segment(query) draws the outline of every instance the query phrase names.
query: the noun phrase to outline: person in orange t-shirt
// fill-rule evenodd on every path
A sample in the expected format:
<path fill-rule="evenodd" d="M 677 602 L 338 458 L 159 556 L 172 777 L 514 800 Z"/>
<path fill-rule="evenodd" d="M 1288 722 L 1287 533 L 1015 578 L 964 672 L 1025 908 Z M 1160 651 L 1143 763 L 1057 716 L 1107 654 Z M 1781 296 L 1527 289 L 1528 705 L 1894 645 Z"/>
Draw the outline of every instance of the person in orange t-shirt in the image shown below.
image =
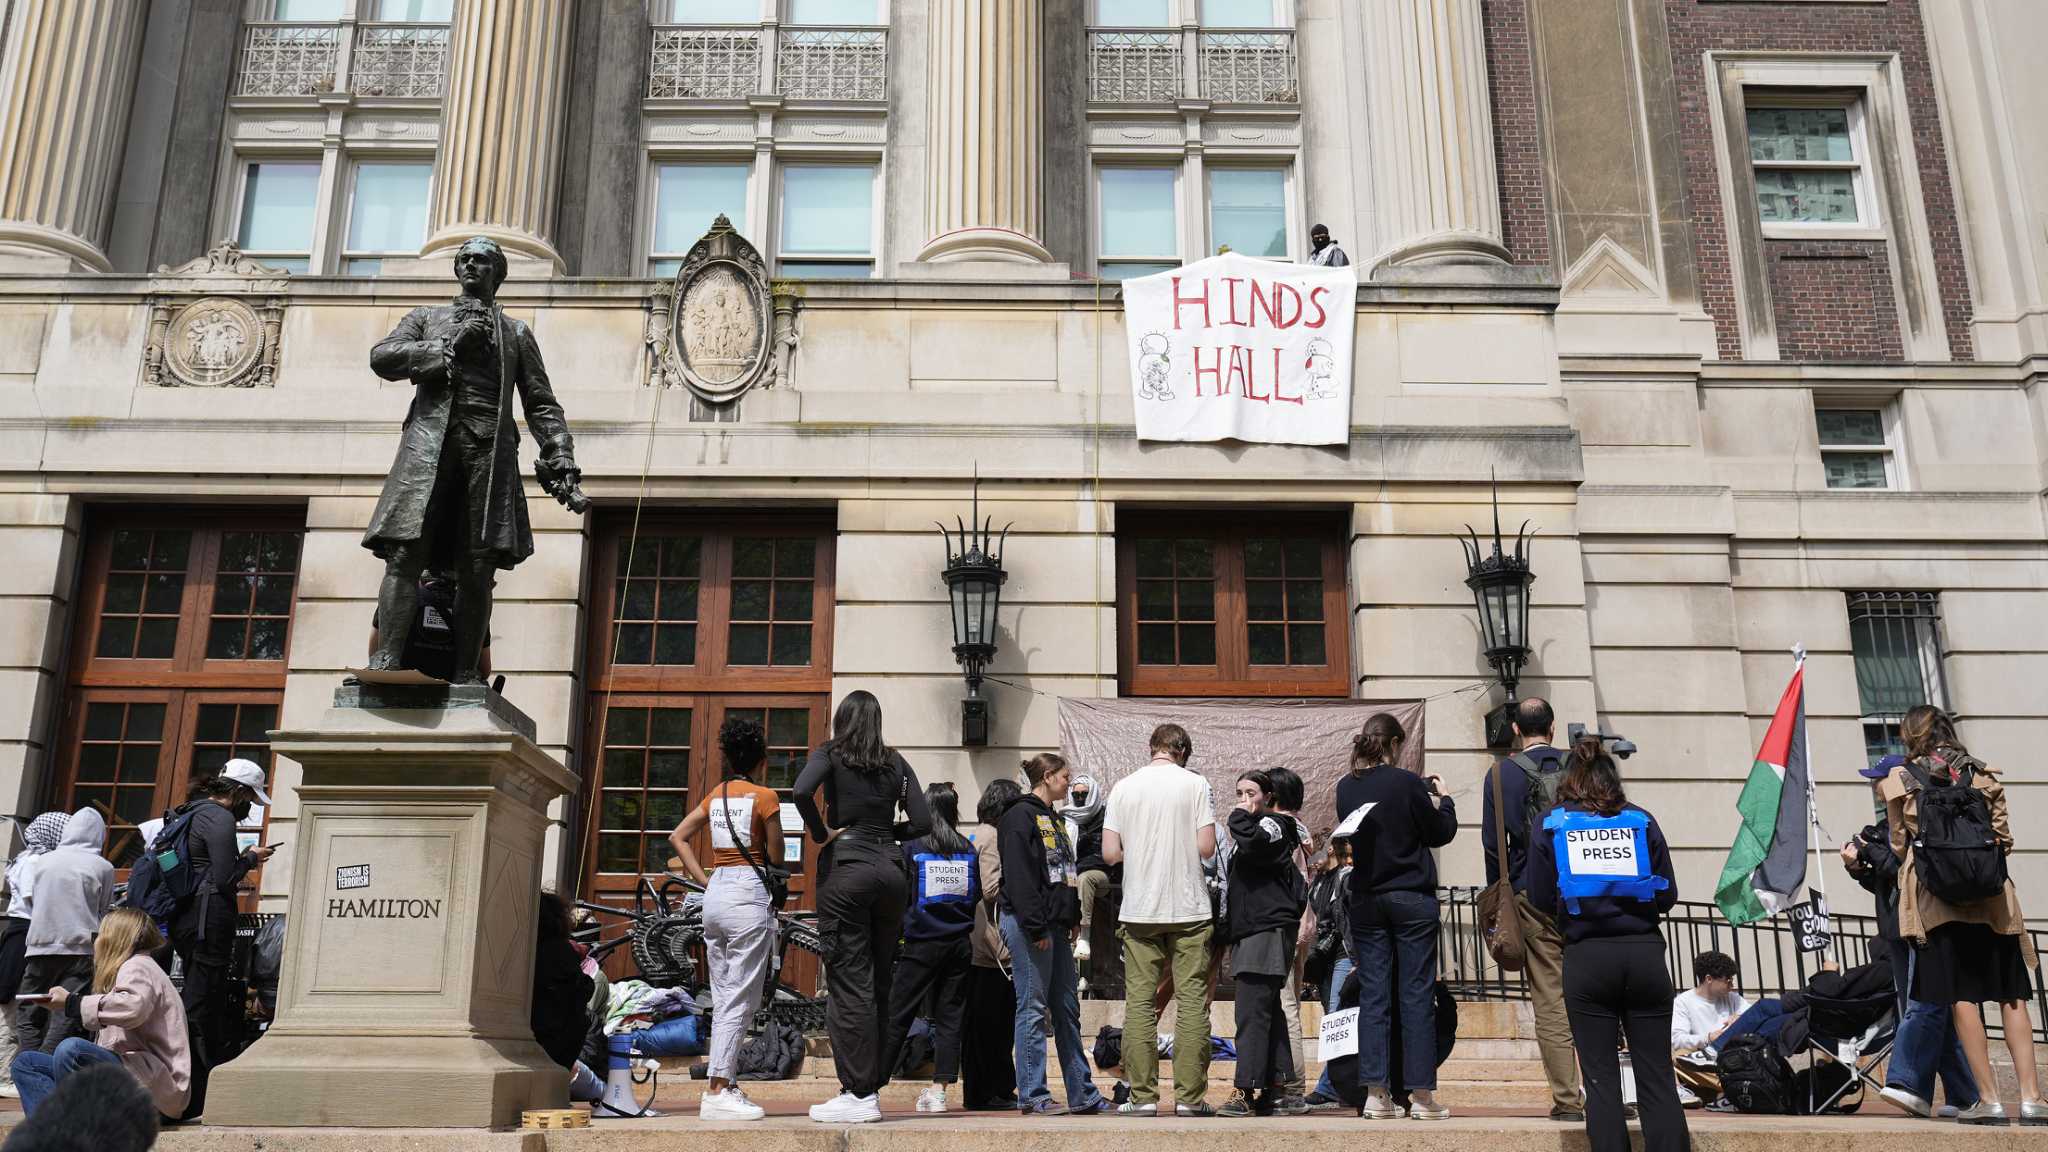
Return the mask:
<path fill-rule="evenodd" d="M 719 740 L 726 776 L 677 827 L 669 838 L 686 874 L 706 888 L 703 916 L 704 937 L 712 994 L 712 1035 L 708 1055 L 709 1083 L 700 1103 L 701 1120 L 761 1120 L 766 1113 L 735 1084 L 740 1043 L 761 1000 L 776 933 L 768 891 L 756 866 L 775 867 L 784 851 L 779 794 L 753 780 L 766 758 L 765 738 L 758 723 L 730 717 L 720 729 Z M 692 846 L 693 837 L 708 828 L 712 844 L 712 870 L 708 877 Z"/>

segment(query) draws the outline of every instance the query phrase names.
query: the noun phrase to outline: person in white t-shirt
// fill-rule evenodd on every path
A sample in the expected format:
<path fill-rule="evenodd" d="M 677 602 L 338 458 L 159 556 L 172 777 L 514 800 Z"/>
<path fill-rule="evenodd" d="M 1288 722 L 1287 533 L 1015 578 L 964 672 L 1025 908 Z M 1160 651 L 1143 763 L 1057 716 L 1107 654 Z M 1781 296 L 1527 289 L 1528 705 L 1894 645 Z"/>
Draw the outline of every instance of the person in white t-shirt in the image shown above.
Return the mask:
<path fill-rule="evenodd" d="M 1671 1034 L 1675 1070 L 1680 1083 L 1682 1100 L 1689 1107 L 1718 1098 L 1721 1087 L 1713 1065 L 1714 1045 L 1730 1023 L 1749 1008 L 1750 1004 L 1735 988 L 1738 971 L 1734 958 L 1715 950 L 1696 954 L 1693 963 L 1696 986 L 1674 997 Z"/>
<path fill-rule="evenodd" d="M 1217 832 L 1211 788 L 1204 778 L 1186 768 L 1193 746 L 1183 727 L 1163 723 L 1151 735 L 1152 762 L 1121 780 L 1111 792 L 1104 824 L 1102 854 L 1110 865 L 1123 865 L 1121 923 L 1127 991 L 1123 1043 L 1124 1065 L 1131 1088 L 1130 1100 L 1119 1108 L 1126 1114 L 1156 1114 L 1158 1102 L 1157 1005 L 1148 993 L 1170 971 L 1177 1004 L 1174 1080 L 1178 1116 L 1214 1115 L 1204 1100 L 1209 1052 L 1210 952 L 1213 912 L 1201 862 L 1216 854 Z"/>

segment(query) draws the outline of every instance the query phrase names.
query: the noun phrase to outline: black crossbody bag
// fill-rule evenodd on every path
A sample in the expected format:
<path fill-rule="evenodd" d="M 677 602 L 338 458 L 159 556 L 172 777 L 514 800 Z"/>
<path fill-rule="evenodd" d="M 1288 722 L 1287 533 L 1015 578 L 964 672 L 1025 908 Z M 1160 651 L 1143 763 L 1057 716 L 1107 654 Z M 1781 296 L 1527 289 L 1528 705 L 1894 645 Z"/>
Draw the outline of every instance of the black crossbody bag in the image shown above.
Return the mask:
<path fill-rule="evenodd" d="M 731 837 L 749 866 L 754 871 L 766 890 L 772 910 L 780 911 L 786 906 L 790 893 L 789 889 L 792 873 L 786 869 L 766 865 L 756 859 L 746 839 L 740 836 L 731 819 L 729 803 L 730 795 L 729 789 L 725 797 L 726 803 L 721 805 L 721 812 Z"/>

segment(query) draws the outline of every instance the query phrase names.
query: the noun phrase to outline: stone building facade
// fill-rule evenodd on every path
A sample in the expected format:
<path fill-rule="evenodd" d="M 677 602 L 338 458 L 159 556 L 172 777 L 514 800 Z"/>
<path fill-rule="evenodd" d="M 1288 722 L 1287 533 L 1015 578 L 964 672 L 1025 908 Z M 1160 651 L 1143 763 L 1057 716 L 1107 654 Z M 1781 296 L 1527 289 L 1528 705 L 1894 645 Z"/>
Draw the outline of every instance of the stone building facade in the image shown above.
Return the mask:
<path fill-rule="evenodd" d="M 1485 713 L 1496 704 L 1456 538 L 1492 515 L 1537 528 L 1527 691 L 1642 748 L 1627 776 L 1673 837 L 1685 897 L 1707 899 L 1735 825 L 1733 802 L 1800 643 L 1807 647 L 1811 742 L 1825 827 L 1837 840 L 1867 818 L 1861 766 L 1912 702 L 1951 707 L 1973 749 L 2009 771 L 2023 883 L 2048 877 L 2029 742 L 2048 730 L 2048 248 L 2044 248 L 2048 87 L 2027 77 L 2048 42 L 2048 10 L 2009 0 L 13 0 L 0 45 L 0 787 L 15 813 L 100 801 L 127 825 L 177 800 L 194 771 L 317 718 L 344 670 L 363 661 L 380 566 L 359 544 L 411 392 L 367 372 L 366 352 L 409 308 L 450 296 L 447 256 L 468 235 L 492 235 L 515 257 L 503 299 L 544 348 L 596 509 L 579 520 L 531 491 L 538 552 L 500 582 L 491 663 L 586 790 L 557 809 L 549 874 L 593 892 L 629 889 L 672 821 L 716 776 L 715 725 L 737 711 L 766 721 L 781 785 L 844 691 L 871 688 L 920 774 L 974 789 L 1055 742 L 1058 697 L 1160 694 L 1426 699 L 1427 758 L 1477 818 Z M 1313 222 L 1327 223 L 1361 271 L 1350 442 L 1336 449 L 1137 441 L 1117 281 L 1217 249 L 1302 261 Z M 664 370 L 672 271 L 720 213 L 759 251 L 776 290 L 752 313 L 768 349 L 741 389 Z M 964 747 L 937 521 L 965 514 L 977 470 L 982 510 L 1010 528 L 988 747 Z M 280 760 L 269 838 L 292 838 L 294 764 Z M 1476 834 L 1444 853 L 1448 880 L 1477 879 Z M 287 852 L 260 877 L 266 906 L 282 906 Z"/>

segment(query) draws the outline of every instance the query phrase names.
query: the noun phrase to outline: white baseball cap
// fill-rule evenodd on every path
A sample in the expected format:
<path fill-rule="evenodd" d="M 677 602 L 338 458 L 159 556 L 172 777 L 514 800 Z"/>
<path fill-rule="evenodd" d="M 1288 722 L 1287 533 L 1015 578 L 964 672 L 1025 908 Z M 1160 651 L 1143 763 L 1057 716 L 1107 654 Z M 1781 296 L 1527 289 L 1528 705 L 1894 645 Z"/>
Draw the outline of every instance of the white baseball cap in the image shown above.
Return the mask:
<path fill-rule="evenodd" d="M 228 761 L 221 770 L 220 776 L 247 787 L 253 791 L 258 802 L 269 807 L 272 802 L 265 789 L 266 779 L 263 769 L 252 761 L 244 758 L 236 758 Z"/>

